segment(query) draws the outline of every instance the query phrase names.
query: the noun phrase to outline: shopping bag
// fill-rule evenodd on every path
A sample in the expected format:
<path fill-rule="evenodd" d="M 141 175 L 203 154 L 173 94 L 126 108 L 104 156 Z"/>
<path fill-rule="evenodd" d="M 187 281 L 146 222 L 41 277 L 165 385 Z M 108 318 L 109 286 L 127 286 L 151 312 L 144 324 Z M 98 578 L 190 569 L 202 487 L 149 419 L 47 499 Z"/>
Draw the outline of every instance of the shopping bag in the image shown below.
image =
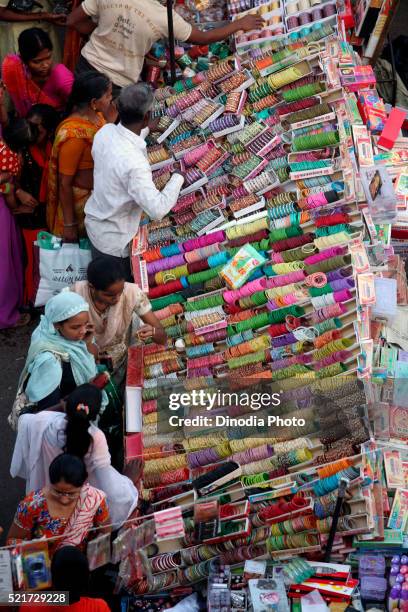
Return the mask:
<path fill-rule="evenodd" d="M 36 307 L 45 305 L 48 300 L 59 292 L 64 288 L 71 285 L 77 281 L 86 279 L 87 267 L 91 260 L 91 252 L 89 246 L 89 241 L 81 240 L 80 244 L 74 243 L 62 243 L 61 239 L 51 235 L 46 232 L 40 232 L 38 236 L 37 243 L 39 247 L 39 264 L 40 280 L 36 296 L 35 303 Z"/>

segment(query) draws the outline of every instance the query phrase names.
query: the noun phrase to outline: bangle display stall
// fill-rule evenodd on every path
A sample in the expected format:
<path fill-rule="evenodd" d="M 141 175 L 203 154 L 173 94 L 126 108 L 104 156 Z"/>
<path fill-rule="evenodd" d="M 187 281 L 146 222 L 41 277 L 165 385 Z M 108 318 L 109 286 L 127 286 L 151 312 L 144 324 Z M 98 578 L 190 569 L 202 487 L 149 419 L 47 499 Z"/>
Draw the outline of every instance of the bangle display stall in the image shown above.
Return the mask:
<path fill-rule="evenodd" d="M 379 426 L 378 402 L 387 403 L 373 381 L 373 373 L 386 380 L 385 363 L 390 367 L 391 353 L 375 349 L 374 338 L 393 304 L 407 304 L 406 279 L 400 259 L 379 235 L 397 209 L 370 201 L 363 169 L 360 185 L 354 170 L 364 167 L 363 154 L 382 159 L 382 180 L 390 161 L 375 148 L 376 140 L 367 130 L 357 108 L 358 91 L 372 87 L 372 69 L 360 70 L 358 57 L 337 30 L 335 1 L 289 0 L 250 10 L 268 16 L 262 35 L 248 33 L 236 35 L 237 53 L 210 63 L 207 69 L 156 92 L 153 115 L 159 118 L 158 128 L 148 136 L 147 153 L 153 167 L 153 180 L 160 190 L 180 167 L 186 178 L 176 205 L 162 221 L 143 221 L 133 246 L 132 259 L 135 279 L 146 291 L 169 339 L 167 348 L 152 344 L 130 349 L 127 387 L 139 389 L 138 401 L 128 406 L 138 418 L 127 418 L 126 440 L 127 458 L 143 458 L 142 498 L 153 506 L 154 518 L 136 527 L 144 553 L 140 556 L 137 572 L 131 569 L 129 547 L 118 554 L 125 588 L 138 597 L 206 582 L 218 564 L 232 566 L 250 560 L 266 560 L 269 565 L 283 558 L 323 559 L 334 528 L 336 561 L 343 562 L 364 543 L 385 539 L 381 491 L 386 490 L 387 442 L 374 441 L 371 425 Z M 346 482 L 346 495 L 339 514 L 335 507 Z M 166 533 L 161 535 L 161 518 L 169 515 Z M 118 543 L 131 536 L 124 527 Z M 296 561 L 285 568 L 292 577 Z M 390 301 L 379 298 L 382 286 Z M 357 69 L 342 70 L 346 61 Z M 294 587 L 285 591 L 296 600 Z"/>

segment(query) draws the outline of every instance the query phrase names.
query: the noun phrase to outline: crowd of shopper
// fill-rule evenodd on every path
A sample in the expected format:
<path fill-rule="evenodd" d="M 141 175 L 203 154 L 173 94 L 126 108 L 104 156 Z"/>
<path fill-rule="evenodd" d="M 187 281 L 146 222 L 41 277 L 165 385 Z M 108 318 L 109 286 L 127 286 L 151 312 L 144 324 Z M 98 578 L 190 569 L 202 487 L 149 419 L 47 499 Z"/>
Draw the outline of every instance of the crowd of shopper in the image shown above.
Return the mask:
<path fill-rule="evenodd" d="M 153 219 L 162 219 L 176 203 L 185 178 L 176 172 L 162 191 L 156 189 L 147 157 L 145 138 L 148 133 L 153 96 L 151 88 L 143 82 L 143 62 L 153 43 L 168 36 L 166 8 L 155 0 L 139 0 L 111 5 L 95 0 L 72 3 L 70 15 L 56 4 L 0 0 L 0 229 L 0 330 L 28 324 L 31 316 L 42 316 L 32 335 L 9 420 L 17 433 L 10 474 L 26 480 L 26 496 L 19 504 L 7 537 L 8 544 L 39 538 L 51 538 L 53 588 L 71 591 L 71 609 L 105 610 L 107 604 L 85 598 L 89 569 L 81 551 L 93 535 L 115 530 L 138 512 L 139 460 L 125 466 L 121 447 L 123 399 L 128 348 L 133 341 L 167 344 L 165 331 L 142 290 L 133 282 L 129 246 L 144 213 Z M 34 247 L 41 230 L 72 244 L 87 236 L 93 254 L 86 278 L 49 299 L 42 314 L 34 310 L 38 264 Z M 251 30 L 261 21 L 252 15 L 215 30 L 201 31 L 174 13 L 174 32 L 177 40 L 203 44 L 219 41 L 240 30 Z"/>
<path fill-rule="evenodd" d="M 35 298 L 33 246 L 39 230 L 46 230 L 68 242 L 74 243 L 87 235 L 91 241 L 93 256 L 104 255 L 125 264 L 125 280 L 130 282 L 129 243 L 137 231 L 143 211 L 154 219 L 161 219 L 175 204 L 184 180 L 180 174 L 175 174 L 161 193 L 155 188 L 146 154 L 145 136 L 148 132 L 150 111 L 153 101 L 152 91 L 143 81 L 143 60 L 154 42 L 167 36 L 166 8 L 155 0 L 109 6 L 94 0 L 86 0 L 66 16 L 55 7 L 55 13 L 38 10 L 37 3 L 14 0 L 0 9 L 1 69 L 0 109 L 0 219 L 3 232 L 0 250 L 0 329 L 27 324 L 29 318 L 27 312 Z M 236 31 L 252 29 L 261 23 L 259 17 L 249 16 L 217 29 L 202 32 L 174 12 L 174 30 L 176 39 L 203 44 L 224 39 Z"/>

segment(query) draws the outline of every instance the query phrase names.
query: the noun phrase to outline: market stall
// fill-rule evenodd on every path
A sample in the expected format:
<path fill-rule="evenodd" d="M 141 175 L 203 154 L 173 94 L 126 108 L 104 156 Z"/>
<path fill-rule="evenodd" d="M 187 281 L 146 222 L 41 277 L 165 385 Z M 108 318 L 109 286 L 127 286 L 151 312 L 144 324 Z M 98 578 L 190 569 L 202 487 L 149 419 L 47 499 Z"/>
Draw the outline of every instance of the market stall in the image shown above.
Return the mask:
<path fill-rule="evenodd" d="M 359 542 L 385 538 L 379 494 L 382 452 L 366 447 L 372 434 L 370 423 L 384 389 L 373 383 L 373 372 L 381 379 L 383 360 L 377 350 L 378 336 L 403 303 L 406 280 L 402 262 L 390 246 L 390 226 L 398 220 L 394 179 L 404 173 L 404 153 L 390 171 L 390 155 L 381 151 L 393 149 L 396 138 L 386 141 L 393 124 L 399 132 L 404 117 L 389 113 L 375 91 L 375 79 L 371 66 L 362 66 L 352 47 L 342 40 L 344 31 L 334 3 L 313 4 L 308 12 L 292 3 L 269 2 L 257 8 L 266 20 L 265 31 L 236 36 L 236 53 L 221 61 L 211 57 L 209 70 L 176 82 L 173 87 L 156 91 L 157 132 L 152 133 L 147 147 L 158 188 L 164 186 L 176 166 L 185 171 L 186 185 L 175 208 L 163 221 L 143 224 L 133 246 L 134 277 L 143 285 L 172 342 L 166 350 L 151 346 L 133 349 L 129 358 L 128 456 L 144 455 L 143 494 L 152 504 L 156 523 L 168 513 L 171 528 L 152 540 L 156 553 L 147 558 L 144 577 L 130 587 L 138 595 L 205 582 L 217 561 L 229 566 L 256 559 L 276 559 L 303 555 L 308 559 L 323 559 L 342 480 L 347 480 L 347 490 L 330 543 L 332 558 L 343 562 Z M 198 426 L 168 427 L 170 394 L 205 389 L 209 398 L 215 389 L 240 389 L 280 391 L 282 416 L 305 421 L 304 427 L 287 427 L 284 432 L 265 426 L 272 409 L 258 410 L 256 421 L 240 395 L 235 405 L 213 405 L 210 420 L 197 420 Z M 191 403 L 183 418 L 209 414 Z M 131 401 L 136 388 L 139 401 Z"/>
<path fill-rule="evenodd" d="M 259 12 L 266 22 L 263 30 L 236 35 L 230 46 L 174 48 L 178 77 L 172 86 L 157 87 L 152 115 L 156 126 L 148 135 L 147 152 L 156 186 L 161 190 L 177 168 L 186 178 L 175 208 L 161 221 L 143 220 L 132 247 L 133 272 L 168 334 L 168 346 L 136 344 L 129 349 L 125 413 L 125 459 L 144 459 L 140 493 L 148 508 L 143 516 L 129 520 L 112 539 L 105 535 L 93 539 L 89 553 L 94 568 L 111 561 L 118 567 L 117 592 L 123 594 L 123 609 L 165 609 L 188 597 L 184 610 L 198 610 L 200 596 L 206 596 L 209 610 L 262 610 L 345 609 L 349 604 L 380 603 L 404 609 L 407 559 L 404 555 L 408 487 L 406 390 L 408 343 L 406 331 L 407 281 L 399 233 L 406 229 L 408 140 L 400 134 L 406 112 L 387 107 L 377 94 L 373 68 L 364 64 L 347 39 L 347 5 L 329 0 L 274 0 L 254 6 L 230 1 L 227 9 L 232 20 L 242 15 L 242 9 Z"/>

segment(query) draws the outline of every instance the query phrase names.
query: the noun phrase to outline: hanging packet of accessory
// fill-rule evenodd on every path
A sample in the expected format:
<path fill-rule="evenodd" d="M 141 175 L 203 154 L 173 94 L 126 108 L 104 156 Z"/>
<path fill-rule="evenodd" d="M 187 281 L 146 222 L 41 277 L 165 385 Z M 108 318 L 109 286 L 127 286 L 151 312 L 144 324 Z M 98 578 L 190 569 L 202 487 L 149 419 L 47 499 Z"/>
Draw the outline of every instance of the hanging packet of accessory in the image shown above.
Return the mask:
<path fill-rule="evenodd" d="M 21 554 L 24 580 L 24 589 L 29 590 L 41 590 L 51 587 L 51 565 L 48 547 L 48 543 L 44 540 L 36 540 L 31 544 L 22 548 Z"/>
<path fill-rule="evenodd" d="M 0 602 L 4 601 L 8 602 L 8 595 L 13 592 L 12 560 L 12 555 L 10 550 L 4 549 L 0 551 Z"/>
<path fill-rule="evenodd" d="M 87 556 L 89 564 L 89 569 L 92 571 L 109 563 L 111 559 L 110 532 L 106 534 L 103 534 L 90 541 L 87 546 Z"/>
<path fill-rule="evenodd" d="M 249 580 L 249 588 L 253 612 L 265 612 L 269 611 L 278 612 L 286 612 L 290 609 L 283 580 L 281 577 L 274 579 L 261 579 Z"/>
<path fill-rule="evenodd" d="M 130 528 L 126 529 L 122 529 L 112 543 L 112 551 L 111 560 L 113 564 L 115 564 L 124 559 L 128 553 L 127 548 L 128 542 L 130 538 L 131 530 Z"/>
<path fill-rule="evenodd" d="M 266 263 L 266 259 L 254 248 L 249 244 L 245 244 L 221 270 L 220 275 L 231 289 L 237 289 L 244 285 L 253 272 Z"/>
<path fill-rule="evenodd" d="M 175 507 L 163 510 L 154 513 L 154 521 L 156 532 L 156 540 L 158 541 L 177 538 L 185 536 L 185 529 L 180 505 Z"/>
<path fill-rule="evenodd" d="M 374 223 L 391 223 L 395 220 L 397 212 L 397 201 L 391 177 L 385 167 L 378 165 L 366 167 L 360 167 L 360 177 L 368 204 L 371 217 Z"/>

